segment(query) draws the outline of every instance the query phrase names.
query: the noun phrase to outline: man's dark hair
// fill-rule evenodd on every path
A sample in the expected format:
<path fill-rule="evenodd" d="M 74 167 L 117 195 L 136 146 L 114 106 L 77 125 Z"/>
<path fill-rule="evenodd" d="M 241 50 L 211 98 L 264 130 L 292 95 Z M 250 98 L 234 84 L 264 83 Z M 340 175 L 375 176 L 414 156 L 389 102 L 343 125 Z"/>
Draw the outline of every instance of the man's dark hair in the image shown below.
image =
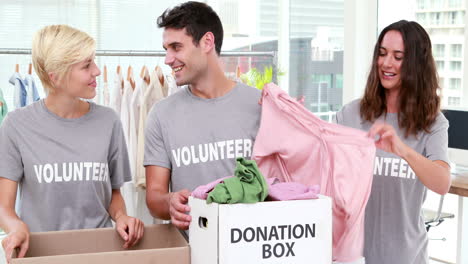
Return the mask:
<path fill-rule="evenodd" d="M 211 7 L 204 3 L 192 1 L 188 1 L 177 6 L 171 9 L 167 9 L 157 20 L 157 24 L 159 28 L 185 29 L 188 35 L 193 38 L 193 43 L 198 46 L 200 39 L 208 32 L 212 32 L 215 39 L 215 49 L 218 55 L 220 55 L 221 48 L 223 40 L 223 28 L 220 20 L 217 14 Z"/>

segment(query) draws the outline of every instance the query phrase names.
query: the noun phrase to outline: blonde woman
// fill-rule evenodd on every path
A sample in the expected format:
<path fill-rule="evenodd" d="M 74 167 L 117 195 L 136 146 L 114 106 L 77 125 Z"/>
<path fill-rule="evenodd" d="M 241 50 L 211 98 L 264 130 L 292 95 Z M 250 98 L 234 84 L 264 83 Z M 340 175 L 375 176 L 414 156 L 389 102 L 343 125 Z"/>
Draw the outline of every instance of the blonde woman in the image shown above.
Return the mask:
<path fill-rule="evenodd" d="M 8 235 L 2 242 L 8 262 L 15 248 L 19 249 L 18 257 L 23 257 L 28 249 L 29 232 L 111 227 L 114 220 L 117 231 L 123 239 L 123 248 L 132 247 L 143 235 L 143 224 L 140 220 L 127 215 L 123 198 L 120 193 L 120 188 L 123 183 L 131 180 L 127 150 L 124 139 L 121 123 L 115 112 L 109 108 L 81 100 L 94 98 L 96 91 L 96 77 L 100 75 L 100 71 L 94 61 L 95 51 L 95 41 L 86 33 L 65 25 L 54 25 L 45 27 L 36 33 L 33 42 L 32 55 L 33 65 L 47 93 L 47 97 L 28 106 L 9 113 L 0 128 L 0 226 Z M 14 210 L 16 194 L 18 185 L 20 186 L 21 208 L 18 216 Z"/>

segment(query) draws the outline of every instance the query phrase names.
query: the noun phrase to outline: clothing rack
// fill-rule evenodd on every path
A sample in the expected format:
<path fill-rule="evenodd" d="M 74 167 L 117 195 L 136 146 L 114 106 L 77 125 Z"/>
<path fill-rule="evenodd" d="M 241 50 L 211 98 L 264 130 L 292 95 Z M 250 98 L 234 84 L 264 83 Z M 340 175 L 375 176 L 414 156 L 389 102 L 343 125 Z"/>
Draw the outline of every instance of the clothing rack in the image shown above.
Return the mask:
<path fill-rule="evenodd" d="M 96 56 L 101 56 L 106 57 L 115 56 L 120 57 L 124 56 L 133 57 L 162 57 L 166 56 L 166 51 L 153 51 L 131 50 L 96 50 Z M 225 51 L 221 53 L 221 57 L 272 57 L 273 75 L 273 82 L 276 82 L 277 78 L 277 51 Z M 31 49 L 18 49 L 0 48 L 0 54 L 9 55 L 31 55 Z"/>
<path fill-rule="evenodd" d="M 130 56 L 153 57 L 162 57 L 166 56 L 166 51 L 152 51 L 130 50 L 96 50 L 96 56 Z M 276 58 L 276 51 L 225 51 L 221 53 L 221 57 L 271 57 Z M 31 55 L 31 49 L 14 49 L 0 48 L 0 54 L 17 55 Z"/>

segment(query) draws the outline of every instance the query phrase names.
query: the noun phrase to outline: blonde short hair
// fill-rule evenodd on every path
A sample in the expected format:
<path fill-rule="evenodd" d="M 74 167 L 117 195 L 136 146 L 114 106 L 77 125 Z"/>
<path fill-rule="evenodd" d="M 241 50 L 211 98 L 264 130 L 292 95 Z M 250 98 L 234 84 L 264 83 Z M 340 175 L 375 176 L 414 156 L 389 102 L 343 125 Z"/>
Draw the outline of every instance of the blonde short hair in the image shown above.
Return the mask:
<path fill-rule="evenodd" d="M 67 77 L 72 65 L 85 60 L 93 56 L 95 52 L 95 40 L 85 32 L 66 25 L 50 25 L 41 29 L 35 34 L 32 45 L 32 59 L 35 71 L 39 77 L 46 92 L 55 87 L 48 74 L 53 72 L 57 75 L 59 80 Z"/>

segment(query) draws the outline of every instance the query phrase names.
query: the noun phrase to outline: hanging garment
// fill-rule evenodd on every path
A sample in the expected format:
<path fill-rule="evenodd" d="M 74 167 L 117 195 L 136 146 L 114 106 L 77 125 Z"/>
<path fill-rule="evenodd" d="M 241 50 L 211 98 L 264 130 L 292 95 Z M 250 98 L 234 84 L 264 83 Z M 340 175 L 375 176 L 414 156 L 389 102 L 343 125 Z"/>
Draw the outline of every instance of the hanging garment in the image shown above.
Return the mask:
<path fill-rule="evenodd" d="M 105 106 L 110 106 L 110 98 L 108 84 L 109 83 L 105 82 L 103 84 L 103 92 L 102 90 L 103 96 L 103 100 L 102 104 Z"/>
<path fill-rule="evenodd" d="M 18 108 L 26 106 L 26 101 L 27 95 L 26 84 L 24 80 L 18 72 L 16 72 L 10 77 L 9 82 L 15 87 L 14 89 L 14 93 L 13 100 L 15 109 L 16 108 Z"/>
<path fill-rule="evenodd" d="M 135 179 L 136 169 L 137 154 L 138 138 L 137 139 L 139 126 L 140 111 L 141 105 L 143 101 L 143 94 L 146 90 L 147 86 L 146 82 L 142 81 L 139 85 L 137 85 L 135 89 L 129 102 L 129 134 L 128 145 L 129 155 L 132 173 L 132 179 Z"/>
<path fill-rule="evenodd" d="M 168 84 L 168 96 L 169 96 L 181 90 L 182 90 L 183 86 L 177 86 L 176 82 L 174 78 L 171 74 L 169 74 L 165 76 Z"/>
<path fill-rule="evenodd" d="M 138 195 L 133 181 L 135 173 L 135 163 L 136 155 L 135 150 L 136 142 L 135 135 L 136 133 L 134 104 L 140 90 L 140 86 L 136 86 L 134 91 L 132 85 L 129 81 L 125 81 L 121 80 L 120 83 L 124 82 L 124 90 L 121 99 L 120 110 L 120 114 L 128 151 L 129 157 L 130 173 L 132 180 L 131 182 L 126 182 L 122 187 L 122 195 L 125 201 L 127 210 L 127 214 L 141 219 L 141 217 L 137 211 Z M 149 224 L 146 221 L 145 224 Z"/>
<path fill-rule="evenodd" d="M 122 97 L 120 113 L 120 117 L 122 122 L 123 131 L 124 131 L 125 140 L 128 147 L 129 137 L 129 133 L 130 129 L 132 129 L 130 126 L 130 104 L 133 93 L 134 92 L 131 84 L 129 81 L 125 81 L 124 86 L 124 91 Z"/>
<path fill-rule="evenodd" d="M 104 105 L 102 103 L 102 91 L 98 85 L 95 89 L 96 94 L 94 98 L 91 100 L 95 103 L 100 105 Z"/>
<path fill-rule="evenodd" d="M 2 90 L 0 88 L 0 125 L 8 112 L 8 108 L 6 103 L 6 99 L 5 101 Z"/>
<path fill-rule="evenodd" d="M 222 182 L 216 185 L 214 189 L 209 193 L 206 201 L 208 204 L 214 202 L 224 204 L 247 203 L 255 203 L 264 201 L 268 194 L 268 186 L 263 176 L 259 170 L 255 161 L 251 160 L 247 160 L 242 157 L 236 159 L 237 165 L 234 172 L 234 177 L 229 177 Z"/>
<path fill-rule="evenodd" d="M 26 90 L 26 105 L 32 104 L 34 102 L 39 100 L 40 99 L 38 91 L 33 77 L 31 74 L 27 74 L 25 77 L 24 81 Z"/>
<path fill-rule="evenodd" d="M 117 73 L 114 79 L 113 98 L 111 104 L 111 108 L 112 108 L 116 111 L 119 116 L 120 116 L 122 99 L 124 87 L 124 80 L 122 75 L 119 71 L 119 73 Z"/>
<path fill-rule="evenodd" d="M 130 121 L 130 102 L 134 92 L 131 83 L 122 79 L 120 83 L 116 83 L 117 89 L 123 82 L 123 93 L 121 97 L 117 95 L 116 99 L 121 99 L 120 105 L 118 105 L 120 114 L 120 119 L 122 123 L 122 127 L 126 146 L 129 151 L 129 160 L 131 160 L 131 152 L 129 144 L 129 138 L 130 130 L 132 129 Z M 132 183 L 126 182 L 122 187 L 122 191 L 123 197 L 126 203 L 128 203 L 127 208 L 129 210 L 129 214 L 135 213 L 135 207 L 134 209 L 135 199 L 135 189 Z M 129 161 L 130 173 L 130 177 L 132 177 L 132 172 L 134 168 L 132 163 Z M 119 76 L 118 75 L 115 82 L 119 81 Z M 118 103 L 116 100 L 116 105 Z M 115 92 L 119 92 L 119 90 Z"/>
<path fill-rule="evenodd" d="M 144 188 L 146 187 L 145 169 L 143 165 L 144 161 L 145 129 L 147 116 L 153 105 L 163 99 L 164 97 L 163 91 L 168 89 L 163 87 L 168 85 L 167 84 L 166 80 L 162 86 L 159 78 L 162 74 L 161 70 L 159 67 L 150 74 L 150 83 L 146 90 L 144 94 L 143 99 L 140 110 L 140 114 L 138 126 L 139 126 L 138 133 L 137 154 L 136 169 L 135 182 L 137 187 Z"/>
<path fill-rule="evenodd" d="M 262 173 L 268 177 L 274 177 L 286 182 L 298 182 L 309 186 L 320 185 L 320 193 L 333 198 L 333 260 L 343 262 L 350 262 L 362 258 L 364 239 L 364 214 L 372 183 L 373 163 L 375 155 L 375 146 L 373 141 L 365 132 L 335 124 L 327 123 L 312 114 L 296 100 L 290 97 L 276 85 L 268 84 L 263 88 L 261 125 L 257 135 L 253 151 L 253 158 L 257 163 Z"/>
<path fill-rule="evenodd" d="M 163 97 L 167 97 L 169 93 L 169 85 L 165 76 L 162 70 L 158 65 L 155 69 L 156 74 L 160 82 L 163 95 Z"/>

